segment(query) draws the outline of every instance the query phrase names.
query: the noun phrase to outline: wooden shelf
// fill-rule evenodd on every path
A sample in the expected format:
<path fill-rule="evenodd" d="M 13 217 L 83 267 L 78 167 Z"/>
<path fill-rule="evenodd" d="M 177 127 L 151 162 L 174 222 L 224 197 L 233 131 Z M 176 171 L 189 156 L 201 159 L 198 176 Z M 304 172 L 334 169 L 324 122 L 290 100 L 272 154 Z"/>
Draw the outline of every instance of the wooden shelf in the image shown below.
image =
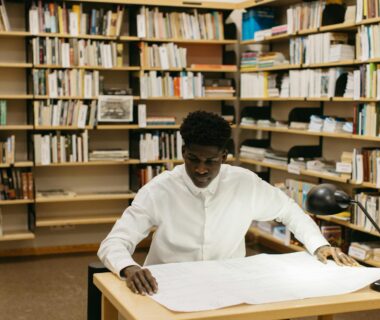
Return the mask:
<path fill-rule="evenodd" d="M 95 128 L 91 126 L 85 126 L 84 128 L 80 128 L 75 126 L 37 126 L 33 128 L 36 130 L 83 130 L 87 129 L 90 130 Z"/>
<path fill-rule="evenodd" d="M 238 98 L 236 97 L 202 97 L 198 98 L 186 99 L 179 97 L 150 97 L 148 98 L 141 98 L 141 100 L 156 101 L 234 101 Z"/>
<path fill-rule="evenodd" d="M 11 95 L 7 94 L 0 94 L 0 100 L 24 100 L 33 99 L 33 95 L 23 94 L 13 94 Z"/>
<path fill-rule="evenodd" d="M 75 66 L 65 67 L 58 65 L 33 65 L 33 68 L 42 69 L 68 69 L 89 70 L 94 70 L 115 71 L 139 71 L 141 67 L 137 66 L 129 66 L 117 67 L 107 68 L 99 66 Z"/>
<path fill-rule="evenodd" d="M 14 200 L 0 200 L 0 205 L 12 205 L 29 204 L 34 203 L 34 200 L 25 199 L 18 199 Z"/>
<path fill-rule="evenodd" d="M 371 24 L 380 23 L 380 17 L 374 17 L 376 18 L 365 19 L 357 23 L 357 25 L 364 25 Z"/>
<path fill-rule="evenodd" d="M 346 60 L 344 61 L 340 61 L 323 63 L 309 64 L 302 64 L 302 68 L 325 68 L 339 66 L 344 66 L 348 65 L 351 66 L 359 64 L 361 64 L 361 62 L 357 62 L 356 60 Z"/>
<path fill-rule="evenodd" d="M 139 39 L 144 42 L 168 42 L 179 43 L 198 44 L 202 44 L 217 45 L 236 44 L 239 42 L 236 40 L 227 40 L 229 39 L 223 40 L 202 40 L 182 39 L 162 39 L 144 38 Z"/>
<path fill-rule="evenodd" d="M 26 37 L 31 35 L 30 32 L 26 31 L 1 31 L 0 33 L 0 37 Z"/>
<path fill-rule="evenodd" d="M 23 161 L 21 162 L 16 162 L 13 164 L 0 163 L 0 168 L 8 168 L 13 166 L 14 167 L 33 167 L 34 165 L 32 161 Z"/>
<path fill-rule="evenodd" d="M 303 101 L 307 100 L 303 97 L 260 97 L 256 98 L 241 98 L 240 101 Z"/>
<path fill-rule="evenodd" d="M 90 98 L 85 98 L 82 96 L 68 96 L 52 97 L 45 95 L 34 95 L 36 96 L 31 96 L 31 99 L 42 100 L 98 100 L 98 96 L 97 96 Z M 140 97 L 138 96 L 133 96 L 133 100 L 140 100 Z M 1 95 L 0 97 L 1 99 Z"/>
<path fill-rule="evenodd" d="M 34 165 L 37 167 L 71 167 L 75 166 L 79 167 L 94 166 L 98 166 L 119 165 L 127 165 L 139 163 L 132 160 L 133 161 L 99 161 L 79 162 L 74 162 L 56 163 L 52 163 L 47 165 L 39 164 Z"/>
<path fill-rule="evenodd" d="M 55 38 L 53 37 L 62 38 L 69 38 L 80 39 L 99 40 L 114 41 L 118 40 L 123 41 L 141 41 L 139 40 L 141 39 L 136 36 L 125 36 L 127 35 L 119 36 L 111 36 L 95 35 L 91 35 L 83 34 L 75 36 L 69 34 L 57 33 L 44 33 L 32 34 L 28 32 L 26 35 L 28 36 L 35 37 L 46 37 Z"/>
<path fill-rule="evenodd" d="M 240 125 L 240 129 L 251 130 L 262 131 L 275 132 L 291 134 L 305 135 L 310 136 L 317 136 L 333 138 L 344 139 L 350 139 L 366 141 L 376 141 L 380 142 L 380 137 L 365 136 L 353 134 L 345 133 L 341 133 L 319 132 L 310 131 L 299 129 L 282 128 L 270 127 L 265 127 L 254 125 Z"/>
<path fill-rule="evenodd" d="M 337 24 L 325 26 L 321 26 L 319 29 L 319 32 L 324 32 L 340 30 L 344 30 L 355 29 L 357 28 L 357 24 L 355 23 L 344 23 Z"/>
<path fill-rule="evenodd" d="M 156 130 L 175 129 L 179 129 L 180 125 L 174 124 L 176 125 L 151 125 L 144 127 L 140 127 L 136 124 L 131 124 L 133 125 L 97 125 L 96 128 L 98 130 Z"/>
<path fill-rule="evenodd" d="M 13 232 L 4 234 L 1 236 L 0 237 L 0 241 L 9 241 L 24 240 L 28 240 L 35 239 L 35 234 L 31 232 L 26 232 L 28 231 L 23 232 L 19 231 L 21 232 Z"/>
<path fill-rule="evenodd" d="M 31 63 L 26 63 L 20 62 L 22 63 L 8 62 L 0 62 L 0 68 L 32 68 L 33 66 L 33 64 Z"/>
<path fill-rule="evenodd" d="M 91 216 L 87 216 L 63 217 L 51 217 L 37 218 L 36 223 L 36 227 L 50 227 L 57 226 L 78 225 L 83 225 L 106 224 L 111 224 L 115 223 L 118 218 L 120 218 L 120 214 L 118 215 L 113 215 Z"/>
<path fill-rule="evenodd" d="M 97 201 L 120 200 L 129 200 L 134 198 L 135 194 L 133 193 L 130 193 L 126 194 L 83 194 L 72 196 L 63 196 L 41 197 L 37 197 L 35 201 L 37 204 L 40 203 L 47 203 L 66 202 L 89 201 Z"/>
<path fill-rule="evenodd" d="M 260 238 L 263 238 L 278 245 L 282 246 L 289 249 L 293 251 L 304 251 L 305 249 L 303 247 L 291 244 L 289 245 L 286 244 L 281 240 L 277 238 L 276 238 L 272 235 L 261 230 L 256 227 L 250 227 L 248 231 L 248 232 L 252 234 L 260 240 Z"/>
<path fill-rule="evenodd" d="M 33 130 L 33 125 L 0 125 L 0 130 L 29 130 Z"/>
<path fill-rule="evenodd" d="M 159 2 L 155 1 L 137 0 L 119 0 L 115 2 L 120 3 L 127 5 L 127 4 L 138 5 L 166 6 L 177 7 L 201 8 L 218 9 L 228 9 L 232 10 L 237 8 L 237 4 L 232 2 L 216 1 L 184 1 L 179 2 L 178 0 L 160 0 Z M 81 2 L 103 3 L 108 3 L 115 4 L 114 0 L 81 0 Z M 73 1 L 75 0 L 68 0 Z"/>
<path fill-rule="evenodd" d="M 309 176 L 323 179 L 328 180 L 344 183 L 347 183 L 347 179 L 341 177 L 328 174 L 316 171 L 308 170 L 300 170 L 300 175 Z M 274 164 L 257 160 L 242 158 L 240 158 L 240 162 L 248 164 L 251 164 L 260 166 L 274 169 L 284 171 L 288 171 L 288 170 L 287 166 L 283 165 Z"/>
<path fill-rule="evenodd" d="M 243 45 L 258 44 L 267 42 L 284 41 L 289 39 L 292 37 L 296 36 L 296 34 L 290 34 L 286 33 L 284 34 L 276 35 L 268 37 L 266 37 L 262 40 L 247 40 L 241 41 L 241 45 Z"/>
<path fill-rule="evenodd" d="M 316 216 L 318 219 L 330 222 L 344 226 L 349 228 L 352 229 L 365 233 L 380 237 L 380 234 L 376 231 L 369 231 L 362 227 L 352 223 L 348 221 L 343 220 L 336 218 L 333 216 L 322 216 L 316 215 Z"/>
<path fill-rule="evenodd" d="M 285 65 L 280 65 L 272 67 L 262 68 L 255 67 L 253 68 L 241 68 L 241 73 L 258 72 L 270 71 L 285 70 L 289 70 L 294 69 L 301 68 L 301 64 L 292 64 L 294 65 L 288 64 L 283 64 Z"/>

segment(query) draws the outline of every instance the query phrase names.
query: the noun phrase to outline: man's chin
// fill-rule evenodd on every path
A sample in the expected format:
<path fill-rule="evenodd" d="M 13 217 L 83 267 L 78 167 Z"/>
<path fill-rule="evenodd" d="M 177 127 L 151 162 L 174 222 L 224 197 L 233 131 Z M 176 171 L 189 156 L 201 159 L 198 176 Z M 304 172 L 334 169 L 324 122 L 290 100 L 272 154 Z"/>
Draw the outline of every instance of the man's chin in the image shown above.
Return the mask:
<path fill-rule="evenodd" d="M 201 180 L 193 179 L 193 183 L 194 183 L 196 187 L 201 188 L 205 188 L 210 184 L 211 180 L 209 179 L 205 180 Z"/>

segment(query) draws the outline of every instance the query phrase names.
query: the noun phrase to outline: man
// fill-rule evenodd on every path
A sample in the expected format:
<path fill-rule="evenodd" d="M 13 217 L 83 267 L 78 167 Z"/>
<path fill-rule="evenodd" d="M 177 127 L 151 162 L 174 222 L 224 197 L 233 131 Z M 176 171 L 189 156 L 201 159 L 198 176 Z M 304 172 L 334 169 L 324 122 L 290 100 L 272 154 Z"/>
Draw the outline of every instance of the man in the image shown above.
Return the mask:
<path fill-rule="evenodd" d="M 127 285 L 133 292 L 141 294 L 152 294 L 158 291 L 157 282 L 148 270 L 137 265 L 131 256 L 137 244 L 148 235 L 152 227 L 156 227 L 151 246 L 144 265 L 178 262 L 227 259 L 245 256 L 245 235 L 253 220 L 264 221 L 275 219 L 285 224 L 305 246 L 309 252 L 323 262 L 331 255 L 338 264 L 355 265 L 355 261 L 341 252 L 339 248 L 332 248 L 321 234 L 316 224 L 297 204 L 280 190 L 260 179 L 255 173 L 243 168 L 223 164 L 227 157 L 226 145 L 232 133 L 229 124 L 218 115 L 202 111 L 198 111 L 189 114 L 184 120 L 180 130 L 184 143 L 182 151 L 185 165 L 178 165 L 174 170 L 164 172 L 140 189 L 131 206 L 127 208 L 110 233 L 101 245 L 98 254 L 105 266 L 121 277 L 126 279 Z"/>

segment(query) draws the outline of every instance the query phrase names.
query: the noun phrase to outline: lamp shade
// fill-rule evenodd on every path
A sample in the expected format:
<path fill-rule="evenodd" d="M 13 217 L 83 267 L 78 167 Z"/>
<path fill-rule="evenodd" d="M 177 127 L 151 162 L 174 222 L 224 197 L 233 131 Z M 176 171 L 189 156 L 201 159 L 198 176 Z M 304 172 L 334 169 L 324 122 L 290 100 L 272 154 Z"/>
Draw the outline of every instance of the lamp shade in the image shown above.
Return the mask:
<path fill-rule="evenodd" d="M 351 202 L 351 198 L 343 191 L 338 189 L 335 185 L 331 184 L 321 184 L 312 188 L 307 195 L 306 204 L 306 210 L 311 213 L 319 215 L 331 215 L 339 213 L 344 211 L 350 206 Z"/>

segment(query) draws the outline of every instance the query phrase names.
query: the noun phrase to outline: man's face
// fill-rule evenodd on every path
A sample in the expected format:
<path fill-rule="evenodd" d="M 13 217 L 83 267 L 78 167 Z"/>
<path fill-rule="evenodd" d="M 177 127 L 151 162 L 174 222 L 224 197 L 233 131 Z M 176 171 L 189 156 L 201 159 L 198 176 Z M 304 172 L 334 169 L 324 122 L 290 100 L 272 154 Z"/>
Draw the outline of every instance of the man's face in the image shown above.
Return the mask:
<path fill-rule="evenodd" d="M 227 155 L 227 150 L 221 150 L 215 146 L 206 146 L 193 144 L 189 146 L 183 146 L 182 151 L 183 156 L 185 164 L 186 171 L 192 181 L 196 186 L 200 188 L 204 188 L 208 186 L 211 182 L 218 174 L 222 163 L 224 163 L 226 159 Z"/>

